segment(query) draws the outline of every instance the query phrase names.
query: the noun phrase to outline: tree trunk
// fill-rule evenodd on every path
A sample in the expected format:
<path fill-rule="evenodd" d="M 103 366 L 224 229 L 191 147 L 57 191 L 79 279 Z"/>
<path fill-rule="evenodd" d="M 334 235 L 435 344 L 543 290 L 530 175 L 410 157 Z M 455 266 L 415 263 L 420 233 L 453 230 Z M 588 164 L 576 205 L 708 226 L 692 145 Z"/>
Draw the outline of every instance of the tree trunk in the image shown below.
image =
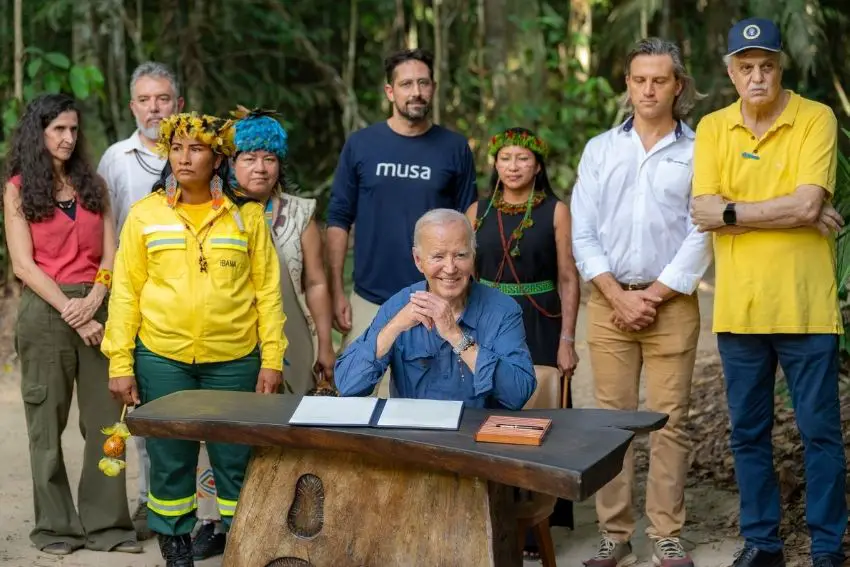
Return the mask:
<path fill-rule="evenodd" d="M 77 65 L 92 66 L 102 70 L 104 67 L 101 63 L 98 50 L 97 37 L 97 21 L 92 0 L 76 0 L 73 5 L 72 44 L 72 63 Z M 89 142 L 104 141 L 108 140 L 106 132 L 107 123 L 111 122 L 108 107 L 101 107 L 97 98 L 90 95 L 86 100 L 79 101 L 80 107 L 85 120 L 84 125 Z"/>
<path fill-rule="evenodd" d="M 73 5 L 72 48 L 72 59 L 74 64 L 93 65 L 97 65 L 97 52 L 95 40 L 95 21 L 93 9 L 90 0 L 76 0 Z"/>
<path fill-rule="evenodd" d="M 143 0 L 136 0 L 135 16 L 135 20 L 131 19 L 125 8 L 124 3 L 120 0 L 115 0 L 118 6 L 117 9 L 126 32 L 133 44 L 133 55 L 136 65 L 140 64 L 146 60 L 142 39 L 143 24 L 144 22 Z"/>
<path fill-rule="evenodd" d="M 204 0 L 192 0 L 188 21 L 188 26 L 181 35 L 181 60 L 183 64 L 186 76 L 185 81 L 188 104 L 191 108 L 200 111 L 204 106 L 204 94 L 205 72 L 202 61 L 202 54 L 201 31 L 205 23 Z"/>
<path fill-rule="evenodd" d="M 343 74 L 343 81 L 348 92 L 355 92 L 355 81 L 358 27 L 359 19 L 358 4 L 358 0 L 350 0 L 350 12 L 348 36 L 347 57 L 345 70 Z M 346 138 L 354 130 L 357 105 L 347 104 L 343 108 L 343 126 Z"/>
<path fill-rule="evenodd" d="M 413 16 L 412 21 L 407 31 L 407 35 L 406 48 L 415 49 L 421 47 L 420 42 L 419 27 L 424 15 L 424 7 L 423 0 L 412 0 L 412 8 Z"/>
<path fill-rule="evenodd" d="M 14 72 L 14 95 L 15 99 L 22 103 L 23 101 L 23 67 L 24 49 L 22 23 L 22 0 L 14 0 L 14 60 L 13 64 Z"/>
<path fill-rule="evenodd" d="M 177 79 L 183 90 L 181 94 L 185 94 L 185 77 L 184 68 L 179 56 L 180 38 L 183 34 L 189 32 L 185 28 L 179 4 L 171 0 L 160 0 L 160 6 L 159 10 L 160 18 L 158 24 L 151 27 L 160 30 L 157 40 L 157 49 L 162 61 L 172 66 Z"/>
<path fill-rule="evenodd" d="M 586 81 L 590 75 L 591 57 L 592 9 L 590 0 L 570 0 L 569 33 L 571 44 L 572 58 L 578 62 L 580 70 L 575 74 L 580 81 Z"/>
<path fill-rule="evenodd" d="M 406 22 L 404 0 L 396 0 L 396 13 L 393 24 L 393 36 L 394 44 L 391 50 L 395 50 L 400 49 L 405 46 L 406 28 Z"/>
<path fill-rule="evenodd" d="M 107 14 L 109 19 L 110 39 L 108 55 L 109 62 L 107 67 L 112 71 L 108 73 L 109 90 L 108 88 L 109 107 L 115 138 L 125 138 L 129 133 L 126 128 L 123 111 L 123 102 L 129 100 L 129 90 L 127 72 L 127 65 L 124 22 L 122 18 L 123 4 L 122 0 L 111 0 Z"/>
<path fill-rule="evenodd" d="M 507 86 L 506 67 L 506 60 L 508 49 L 508 38 L 506 6 L 506 0 L 489 0 L 483 9 L 486 44 L 483 48 L 485 55 L 485 66 L 491 73 L 491 90 L 489 99 L 487 104 L 488 110 L 504 101 Z M 479 2 L 479 7 L 483 8 L 484 2 Z"/>
<path fill-rule="evenodd" d="M 444 54 L 442 21 L 441 18 L 441 8 L 442 0 L 433 0 L 433 19 L 434 41 L 434 53 L 433 72 L 436 85 L 432 100 L 433 118 L 434 123 L 440 124 L 441 119 L 441 111 L 442 99 L 441 95 L 442 85 L 442 70 Z"/>
<path fill-rule="evenodd" d="M 671 0 L 662 0 L 661 9 L 661 18 L 660 31 L 659 35 L 664 38 L 670 39 L 671 7 Z"/>

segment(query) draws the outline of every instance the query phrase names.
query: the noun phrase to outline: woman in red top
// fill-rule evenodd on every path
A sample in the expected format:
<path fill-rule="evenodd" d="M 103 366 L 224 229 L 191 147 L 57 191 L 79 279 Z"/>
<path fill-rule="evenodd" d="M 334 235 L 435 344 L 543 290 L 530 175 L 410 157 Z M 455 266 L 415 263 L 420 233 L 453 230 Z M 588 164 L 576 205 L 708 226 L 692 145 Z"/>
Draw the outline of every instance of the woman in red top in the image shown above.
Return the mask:
<path fill-rule="evenodd" d="M 96 176 L 83 154 L 79 111 L 73 98 L 59 94 L 42 95 L 29 104 L 12 138 L 4 196 L 5 232 L 14 272 L 24 283 L 16 329 L 16 348 L 22 368 L 21 390 L 25 408 L 34 492 L 35 525 L 29 537 L 42 552 L 63 556 L 81 547 L 99 551 L 141 552 L 129 513 L 124 476 L 109 478 L 97 470 L 106 436 L 99 430 L 119 420 L 122 406 L 111 398 L 108 388 L 108 361 L 100 352 L 113 261 L 116 250 L 115 227 L 104 182 Z M 76 381 L 81 429 L 85 444 L 77 507 L 73 503 L 61 447 L 61 436 L 67 422 Z"/>

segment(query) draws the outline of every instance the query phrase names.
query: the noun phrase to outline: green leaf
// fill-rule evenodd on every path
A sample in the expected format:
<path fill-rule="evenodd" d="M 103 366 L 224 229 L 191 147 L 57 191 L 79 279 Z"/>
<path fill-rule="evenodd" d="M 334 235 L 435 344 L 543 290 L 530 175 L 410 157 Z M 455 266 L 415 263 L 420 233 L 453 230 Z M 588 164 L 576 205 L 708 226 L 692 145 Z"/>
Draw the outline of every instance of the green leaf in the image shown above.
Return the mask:
<path fill-rule="evenodd" d="M 101 72 L 97 67 L 93 66 L 86 66 L 86 74 L 88 78 L 89 83 L 95 87 L 99 87 L 103 86 L 104 82 L 104 78 Z"/>
<path fill-rule="evenodd" d="M 27 74 L 30 79 L 34 78 L 37 74 L 43 63 L 43 59 L 39 58 L 35 58 L 30 61 L 27 67 Z"/>
<path fill-rule="evenodd" d="M 61 78 L 54 73 L 48 73 L 44 79 L 44 90 L 49 93 L 59 93 L 61 89 Z"/>
<path fill-rule="evenodd" d="M 44 53 L 44 58 L 52 65 L 61 69 L 69 69 L 71 65 L 70 61 L 67 56 L 61 53 L 55 52 Z"/>
<path fill-rule="evenodd" d="M 75 65 L 70 70 L 69 79 L 70 85 L 75 97 L 81 100 L 85 100 L 90 95 L 90 88 L 86 70 L 85 68 Z"/>
<path fill-rule="evenodd" d="M 2 117 L 4 128 L 8 131 L 12 130 L 16 124 L 18 120 L 18 114 L 14 106 L 9 106 L 4 110 Z"/>

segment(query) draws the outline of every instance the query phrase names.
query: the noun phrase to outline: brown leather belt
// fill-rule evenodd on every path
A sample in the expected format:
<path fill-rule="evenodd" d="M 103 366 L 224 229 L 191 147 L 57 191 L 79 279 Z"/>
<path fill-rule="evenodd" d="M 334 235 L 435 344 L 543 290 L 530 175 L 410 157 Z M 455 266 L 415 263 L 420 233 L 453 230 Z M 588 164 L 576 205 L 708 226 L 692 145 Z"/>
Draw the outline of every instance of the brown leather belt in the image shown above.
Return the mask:
<path fill-rule="evenodd" d="M 623 290 L 644 290 L 650 287 L 653 282 L 645 283 L 630 283 L 617 282 Z"/>

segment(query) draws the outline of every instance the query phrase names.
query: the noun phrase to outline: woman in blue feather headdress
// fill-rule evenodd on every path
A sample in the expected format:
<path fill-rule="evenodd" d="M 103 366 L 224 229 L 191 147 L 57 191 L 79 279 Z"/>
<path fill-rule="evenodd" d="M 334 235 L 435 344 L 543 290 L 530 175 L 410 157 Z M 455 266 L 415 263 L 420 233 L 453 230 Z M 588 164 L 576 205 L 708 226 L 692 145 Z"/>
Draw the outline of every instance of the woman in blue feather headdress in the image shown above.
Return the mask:
<path fill-rule="evenodd" d="M 316 201 L 291 194 L 297 188 L 287 175 L 288 135 L 271 111 L 251 110 L 240 107 L 233 114 L 236 119 L 234 140 L 236 148 L 232 161 L 232 171 L 240 191 L 266 205 L 266 216 L 281 263 L 281 289 L 286 316 L 286 335 L 289 341 L 285 364 L 286 391 L 299 395 L 311 393 L 331 393 L 335 355 L 331 340 L 332 308 L 323 260 L 322 237 L 315 217 Z"/>

